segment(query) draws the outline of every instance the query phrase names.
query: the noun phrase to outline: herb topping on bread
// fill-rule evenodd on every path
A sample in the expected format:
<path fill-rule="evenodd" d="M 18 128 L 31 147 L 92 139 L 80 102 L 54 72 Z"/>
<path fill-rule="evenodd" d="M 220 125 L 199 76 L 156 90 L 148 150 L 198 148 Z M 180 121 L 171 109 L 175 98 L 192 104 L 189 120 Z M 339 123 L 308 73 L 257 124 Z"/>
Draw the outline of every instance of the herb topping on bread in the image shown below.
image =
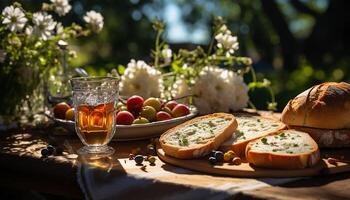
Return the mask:
<path fill-rule="evenodd" d="M 247 146 L 246 151 L 246 157 L 248 162 L 256 166 L 260 167 L 264 167 L 286 169 L 299 169 L 316 165 L 320 160 L 320 152 L 317 144 L 307 133 L 299 131 L 293 130 L 282 130 L 273 135 L 268 135 L 250 142 Z"/>
<path fill-rule="evenodd" d="M 160 143 L 165 153 L 174 157 L 181 158 L 195 158 L 204 156 L 208 154 L 213 150 L 216 150 L 219 146 L 222 143 L 230 137 L 237 127 L 237 122 L 234 116 L 230 114 L 224 113 L 215 113 L 195 118 L 166 131 L 160 138 Z"/>

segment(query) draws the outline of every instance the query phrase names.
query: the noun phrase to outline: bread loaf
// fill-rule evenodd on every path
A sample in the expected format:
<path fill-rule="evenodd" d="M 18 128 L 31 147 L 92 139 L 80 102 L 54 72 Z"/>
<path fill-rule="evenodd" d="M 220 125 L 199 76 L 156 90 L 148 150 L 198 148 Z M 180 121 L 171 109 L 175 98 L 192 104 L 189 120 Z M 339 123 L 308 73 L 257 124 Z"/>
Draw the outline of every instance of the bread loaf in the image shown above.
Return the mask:
<path fill-rule="evenodd" d="M 281 121 L 290 126 L 298 126 L 325 129 L 350 129 L 350 84 L 343 82 L 339 83 L 333 82 L 327 82 L 314 86 L 303 92 L 293 99 L 288 102 L 282 113 Z"/>

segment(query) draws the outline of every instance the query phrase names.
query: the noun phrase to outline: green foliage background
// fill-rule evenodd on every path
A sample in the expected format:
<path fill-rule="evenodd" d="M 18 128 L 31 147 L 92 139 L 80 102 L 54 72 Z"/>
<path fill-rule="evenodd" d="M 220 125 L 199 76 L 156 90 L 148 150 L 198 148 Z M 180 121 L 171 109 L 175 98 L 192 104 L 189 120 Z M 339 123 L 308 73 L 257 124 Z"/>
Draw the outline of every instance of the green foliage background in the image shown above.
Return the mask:
<path fill-rule="evenodd" d="M 132 0 L 128 1 L 104 0 L 70 0 L 74 10 L 62 19 L 65 25 L 74 21 L 83 24 L 82 16 L 91 9 L 101 12 L 105 20 L 104 30 L 97 36 L 71 41 L 72 47 L 78 52 L 78 57 L 69 64 L 73 67 L 83 67 L 92 75 L 104 75 L 119 64 L 126 65 L 131 58 L 149 60 L 150 50 L 153 48 L 155 33 L 152 29 L 151 21 L 156 18 L 165 19 L 165 6 L 172 4 L 180 8 L 182 21 L 189 33 L 200 27 L 207 31 L 209 39 L 212 18 L 219 15 L 226 19 L 230 29 L 239 36 L 240 48 L 239 55 L 253 57 L 254 65 L 259 77 L 263 74 L 271 80 L 275 91 L 279 110 L 283 109 L 288 100 L 312 85 L 326 81 L 343 81 L 350 82 L 349 65 L 349 50 L 346 46 L 345 35 L 350 35 L 346 32 L 345 1 L 339 0 L 282 1 L 264 0 L 260 1 L 248 0 L 229 1 L 225 0 L 212 1 L 208 0 L 196 0 L 192 1 L 178 0 Z M 260 91 L 255 91 L 251 95 L 252 101 L 260 108 L 266 108 L 268 93 Z M 175 51 L 180 48 L 190 48 L 194 46 L 193 41 L 186 41 L 179 43 L 171 42 L 165 33 L 165 39 Z M 43 1 L 31 0 L 20 1 L 26 9 L 38 9 Z M 0 10 L 14 1 L 2 0 L 0 4 Z M 201 45 L 208 45 L 209 41 L 204 41 Z"/>

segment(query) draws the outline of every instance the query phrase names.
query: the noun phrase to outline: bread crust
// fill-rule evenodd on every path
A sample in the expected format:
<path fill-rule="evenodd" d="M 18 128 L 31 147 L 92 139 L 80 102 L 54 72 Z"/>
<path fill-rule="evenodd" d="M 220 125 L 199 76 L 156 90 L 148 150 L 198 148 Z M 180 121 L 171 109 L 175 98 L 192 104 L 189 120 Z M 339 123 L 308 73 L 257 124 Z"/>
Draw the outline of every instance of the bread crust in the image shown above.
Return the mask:
<path fill-rule="evenodd" d="M 221 148 L 219 149 L 225 152 L 229 150 L 233 150 L 239 157 L 243 158 L 245 157 L 246 147 L 247 145 L 250 141 L 258 139 L 258 138 L 266 136 L 274 133 L 277 131 L 285 129 L 287 127 L 281 122 L 280 121 L 280 126 L 275 129 L 276 130 L 267 131 L 264 133 L 256 137 L 237 143 L 229 145 L 222 145 L 218 148 Z M 276 120 L 272 118 L 259 116 L 260 117 L 276 122 L 278 120 Z M 243 116 L 251 116 L 246 114 L 244 115 L 240 115 Z"/>
<path fill-rule="evenodd" d="M 246 158 L 249 163 L 255 166 L 260 167 L 272 168 L 283 169 L 301 169 L 313 166 L 317 164 L 320 160 L 320 152 L 317 143 L 306 133 L 305 133 L 313 147 L 311 151 L 306 153 L 297 154 L 293 154 L 268 152 L 260 152 L 252 150 L 252 146 L 256 140 L 249 142 L 246 149 Z M 284 131 L 289 131 L 287 130 L 282 130 L 275 133 L 278 134 Z"/>
<path fill-rule="evenodd" d="M 320 148 L 339 148 L 350 147 L 350 129 L 323 129 L 313 128 L 298 126 L 288 126 L 288 129 L 289 128 L 305 132 L 309 134 L 316 142 Z"/>
<path fill-rule="evenodd" d="M 327 82 L 314 86 L 303 92 L 293 99 L 288 102 L 282 113 L 281 121 L 290 126 L 300 126 L 327 129 L 346 129 L 350 128 L 350 84 L 343 82 L 339 83 L 333 82 Z"/>
<path fill-rule="evenodd" d="M 222 113 L 215 113 L 208 115 L 197 117 L 184 123 L 177 126 L 168 130 L 162 134 L 159 140 L 160 144 L 162 148 L 166 154 L 177 158 L 184 159 L 190 159 L 195 158 L 202 157 L 209 154 L 212 150 L 216 150 L 223 142 L 229 138 L 236 129 L 238 125 L 236 119 L 232 114 Z M 212 118 L 214 117 L 220 117 L 229 118 L 230 122 L 226 128 L 222 132 L 216 136 L 211 140 L 204 144 L 199 144 L 193 147 L 181 147 L 165 143 L 165 139 L 168 134 L 172 134 L 176 130 L 189 124 L 208 118 Z"/>

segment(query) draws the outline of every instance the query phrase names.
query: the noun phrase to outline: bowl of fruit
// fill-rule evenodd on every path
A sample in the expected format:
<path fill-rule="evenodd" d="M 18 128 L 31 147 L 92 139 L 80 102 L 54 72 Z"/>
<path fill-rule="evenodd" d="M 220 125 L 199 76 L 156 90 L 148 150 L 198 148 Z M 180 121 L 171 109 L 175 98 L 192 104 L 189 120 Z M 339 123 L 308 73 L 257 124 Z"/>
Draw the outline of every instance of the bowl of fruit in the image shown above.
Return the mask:
<path fill-rule="evenodd" d="M 167 130 L 192 118 L 197 115 L 197 109 L 193 106 L 188 105 L 176 102 L 175 100 L 167 101 L 163 101 L 157 98 L 152 97 L 145 100 L 139 96 L 135 95 L 125 100 L 121 101 L 117 104 L 116 109 L 117 110 L 115 118 L 116 128 L 116 132 L 113 138 L 120 141 L 125 140 L 136 140 L 150 138 L 158 136 Z M 75 110 L 68 104 L 63 102 L 56 105 L 53 110 L 53 116 L 48 116 L 59 125 L 62 126 L 71 132 L 75 134 Z"/>

